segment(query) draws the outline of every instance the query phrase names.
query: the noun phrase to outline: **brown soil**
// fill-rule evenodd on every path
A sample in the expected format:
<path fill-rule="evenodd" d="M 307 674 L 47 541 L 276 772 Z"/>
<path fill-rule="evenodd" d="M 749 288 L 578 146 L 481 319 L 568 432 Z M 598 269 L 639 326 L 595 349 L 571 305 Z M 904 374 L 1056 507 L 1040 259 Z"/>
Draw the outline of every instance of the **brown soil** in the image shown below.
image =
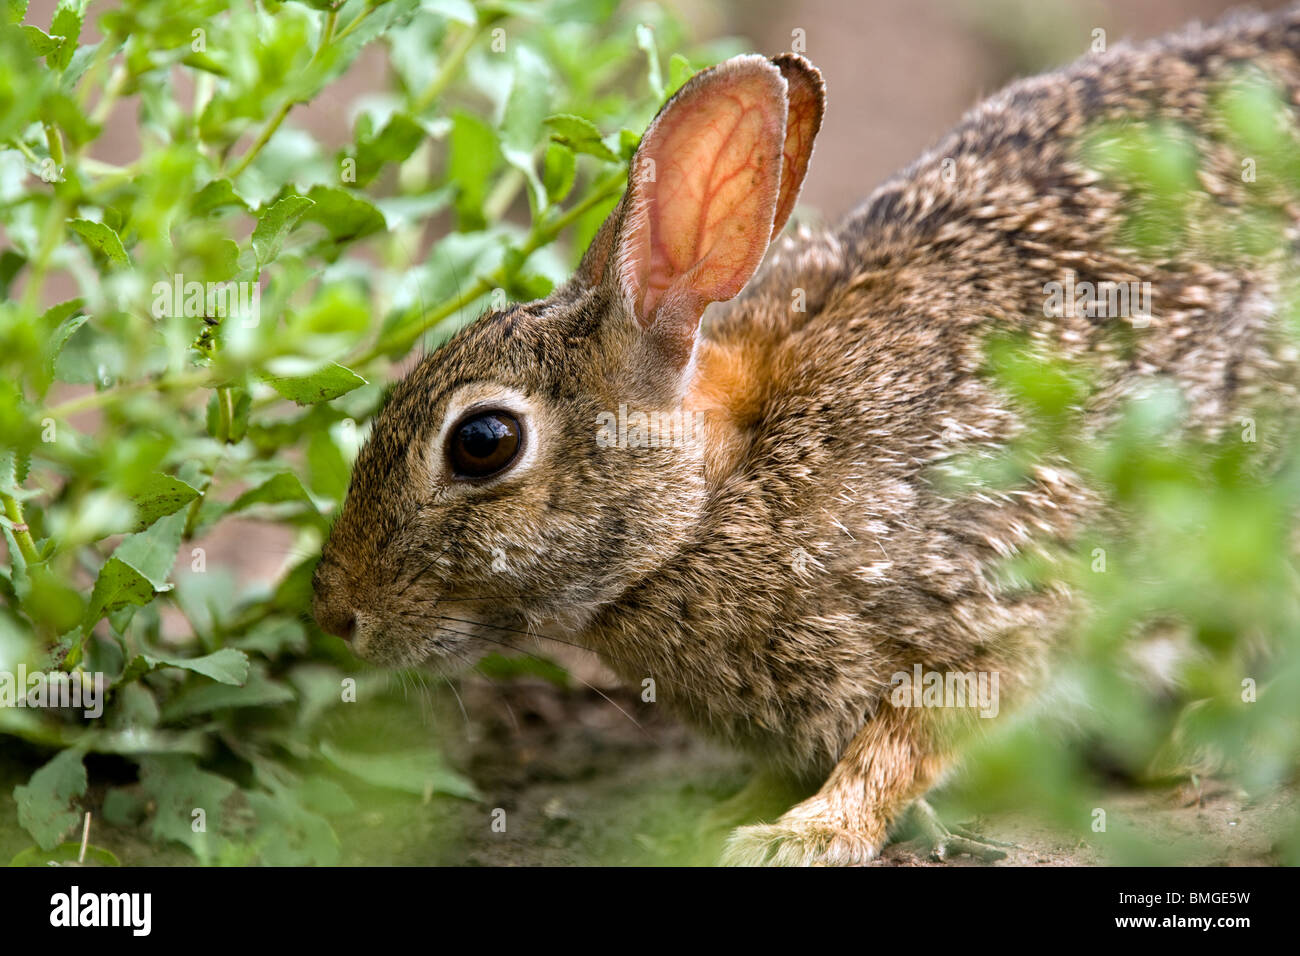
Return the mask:
<path fill-rule="evenodd" d="M 475 676 L 462 684 L 463 714 L 455 702 L 437 721 L 457 763 L 484 793 L 484 804 L 440 799 L 419 808 L 393 806 L 405 819 L 374 812 L 367 828 L 375 835 L 400 831 L 405 837 L 395 846 L 344 837 L 354 863 L 505 865 L 660 865 L 713 863 L 720 847 L 719 838 L 702 838 L 696 826 L 712 807 L 739 789 L 748 777 L 746 761 L 698 738 L 653 704 L 643 704 L 635 694 L 613 687 L 565 689 L 539 681 L 517 680 L 503 686 Z M 1105 799 L 1111 833 L 1063 833 L 1023 812 L 959 822 L 980 835 L 1013 845 L 996 865 L 1045 866 L 1102 865 L 1123 859 L 1112 847 L 1126 832 L 1159 833 L 1172 846 L 1197 841 L 1173 862 L 1213 865 L 1275 865 L 1281 861 L 1275 847 L 1297 803 L 1293 792 L 1249 803 L 1230 787 L 1204 781 L 1199 790 L 1191 785 L 1152 790 L 1118 788 Z M 914 840 L 888 845 L 876 866 L 991 865 L 964 855 L 939 863 Z M 492 810 L 505 810 L 506 832 L 492 832 Z M 448 719 L 460 721 L 459 735 Z"/>

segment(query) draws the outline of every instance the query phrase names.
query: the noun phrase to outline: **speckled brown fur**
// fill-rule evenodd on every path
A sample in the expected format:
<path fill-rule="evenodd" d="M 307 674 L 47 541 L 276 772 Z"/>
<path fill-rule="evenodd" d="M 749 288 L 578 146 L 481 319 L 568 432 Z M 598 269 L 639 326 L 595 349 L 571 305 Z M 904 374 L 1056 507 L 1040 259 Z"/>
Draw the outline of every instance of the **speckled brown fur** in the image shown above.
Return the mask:
<path fill-rule="evenodd" d="M 358 460 L 348 500 L 327 545 L 317 581 L 317 618 L 336 631 L 355 617 L 359 653 L 391 664 L 467 654 L 524 632 L 556 635 L 595 649 L 630 682 L 653 677 L 660 700 L 780 772 L 826 781 L 818 793 L 771 824 L 738 830 L 727 853 L 733 863 L 858 863 L 873 857 L 900 812 L 931 785 L 946 764 L 945 732 L 933 713 L 890 706 L 891 676 L 919 664 L 930 671 L 998 672 L 1004 702 L 1036 683 L 1070 619 L 1064 588 L 1029 593 L 1000 590 L 990 569 L 1003 556 L 1069 539 L 1092 512 L 1092 497 L 1064 464 L 1043 463 L 1032 486 L 1012 494 L 941 494 L 933 470 L 959 452 L 1002 444 L 1021 427 L 1013 406 L 980 374 L 987 331 L 1010 327 L 1096 366 L 1100 386 L 1090 405 L 1097 423 L 1144 377 L 1171 376 L 1187 393 L 1190 427 L 1214 431 L 1260 395 L 1287 402 L 1296 394 L 1296 357 L 1272 328 L 1279 277 L 1296 274 L 1296 253 L 1225 265 L 1191 253 L 1154 259 L 1121 247 L 1125 192 L 1082 163 L 1080 139 L 1100 121 L 1172 120 L 1195 135 L 1208 201 L 1232 208 L 1246 199 L 1239 158 L 1224 145 L 1206 102 L 1240 64 L 1253 64 L 1300 106 L 1300 9 L 1268 17 L 1244 16 L 1143 46 L 1124 46 L 1012 86 L 978 106 L 930 152 L 880 188 L 834 232 L 782 239 L 741 295 L 710 312 L 684 371 L 650 347 L 611 273 L 631 214 L 623 203 L 571 282 L 549 298 L 485 316 L 421 363 L 398 385 Z M 525 395 L 540 444 L 530 467 L 465 493 L 439 478 L 435 442 L 453 392 L 475 382 Z M 1045 318 L 1043 286 L 1073 272 L 1078 280 L 1151 282 L 1154 315 L 1149 328 L 1128 328 L 1126 319 Z M 619 408 L 688 408 L 705 414 L 703 439 L 680 448 L 603 448 L 595 441 L 595 417 Z M 1295 243 L 1300 212 L 1277 202 Z M 801 289 L 805 311 L 790 307 Z"/>

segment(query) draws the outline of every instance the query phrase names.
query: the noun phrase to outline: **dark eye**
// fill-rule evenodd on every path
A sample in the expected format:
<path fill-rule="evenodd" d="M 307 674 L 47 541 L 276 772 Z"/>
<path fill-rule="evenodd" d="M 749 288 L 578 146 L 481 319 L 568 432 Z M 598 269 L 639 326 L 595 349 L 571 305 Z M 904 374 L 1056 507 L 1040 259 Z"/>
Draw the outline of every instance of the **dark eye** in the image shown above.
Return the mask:
<path fill-rule="evenodd" d="M 471 478 L 484 478 L 500 472 L 514 462 L 521 445 L 521 428 L 516 418 L 503 411 L 476 412 L 453 428 L 448 447 L 448 458 L 456 477 Z"/>

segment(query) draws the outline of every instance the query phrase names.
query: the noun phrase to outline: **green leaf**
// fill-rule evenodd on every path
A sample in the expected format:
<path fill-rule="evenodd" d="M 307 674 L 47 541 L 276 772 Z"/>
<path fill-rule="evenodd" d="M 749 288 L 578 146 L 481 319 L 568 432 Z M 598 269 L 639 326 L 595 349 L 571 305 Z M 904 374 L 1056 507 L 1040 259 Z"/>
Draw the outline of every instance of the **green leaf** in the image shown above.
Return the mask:
<path fill-rule="evenodd" d="M 501 153 L 505 160 L 524 174 L 532 190 L 534 209 L 546 208 L 546 192 L 535 167 L 533 152 L 538 143 L 551 98 L 552 76 L 543 59 L 526 46 L 516 45 L 514 56 L 514 77 L 503 115 L 501 126 Z"/>
<path fill-rule="evenodd" d="M 229 506 L 228 512 L 238 511 L 259 503 L 278 503 L 296 500 L 310 501 L 310 497 L 295 474 L 288 472 L 281 472 L 257 487 L 242 494 Z"/>
<path fill-rule="evenodd" d="M 100 134 L 102 128 L 94 123 L 79 106 L 75 98 L 61 92 L 54 92 L 46 95 L 40 100 L 39 113 L 41 121 L 46 124 L 56 126 L 63 132 L 68 145 L 78 148 L 90 142 Z"/>
<path fill-rule="evenodd" d="M 87 785 L 87 774 L 82 761 L 84 751 L 80 748 L 71 748 L 60 753 L 36 772 L 27 784 L 16 787 L 13 792 L 19 822 L 44 850 L 49 850 L 58 845 L 66 833 L 81 821 L 81 811 L 72 807 L 74 801 L 84 796 Z"/>
<path fill-rule="evenodd" d="M 142 822 L 148 814 L 149 808 L 146 798 L 133 785 L 124 787 L 115 787 L 107 791 L 103 800 L 101 813 L 104 820 L 116 826 L 125 827 L 135 826 Z"/>
<path fill-rule="evenodd" d="M 162 720 L 166 723 L 172 723 L 194 715 L 230 709 L 293 704 L 296 699 L 292 690 L 283 684 L 269 679 L 259 670 L 251 670 L 245 682 L 240 687 L 217 683 L 192 685 L 185 688 L 165 703 L 161 709 Z"/>
<path fill-rule="evenodd" d="M 305 807 L 321 813 L 336 815 L 350 812 L 355 809 L 355 802 L 343 787 L 329 778 L 313 774 L 306 776 L 296 794 Z"/>
<path fill-rule="evenodd" d="M 17 854 L 10 862 L 10 867 L 86 866 L 117 867 L 121 865 L 119 860 L 111 851 L 88 844 L 83 851 L 81 842 L 66 842 L 46 851 L 38 847 L 31 847 Z"/>
<path fill-rule="evenodd" d="M 320 748 L 322 755 L 337 767 L 372 785 L 427 797 L 436 792 L 472 800 L 480 800 L 481 796 L 471 782 L 445 766 L 441 758 L 435 751 L 422 749 L 374 755 L 351 753 L 340 750 L 327 741 L 321 741 Z"/>
<path fill-rule="evenodd" d="M 501 155 L 495 131 L 478 117 L 466 112 L 453 113 L 446 181 L 457 189 L 456 207 L 459 226 L 461 230 L 480 229 L 485 225 L 482 210 L 492 176 L 501 163 Z"/>
<path fill-rule="evenodd" d="M 576 158 L 572 149 L 556 141 L 548 145 L 543 162 L 543 180 L 549 203 L 554 204 L 562 201 L 572 188 L 576 177 Z"/>
<path fill-rule="evenodd" d="M 334 241 L 339 244 L 348 243 L 385 230 L 387 226 L 382 213 L 373 204 L 341 188 L 317 185 L 311 189 L 308 196 L 313 205 L 306 213 L 305 219 L 319 223 L 325 227 Z"/>
<path fill-rule="evenodd" d="M 307 506 L 309 517 L 321 527 L 325 523 L 309 494 L 296 474 L 289 472 L 280 472 L 258 486 L 245 492 L 218 512 L 218 516 L 230 515 L 259 504 L 277 504 L 299 502 Z"/>
<path fill-rule="evenodd" d="M 58 50 L 47 57 L 47 63 L 53 68 L 61 70 L 67 67 L 76 51 L 86 8 L 90 0 L 60 0 L 51 23 L 51 33 L 62 38 Z"/>
<path fill-rule="evenodd" d="M 334 399 L 368 383 L 354 372 L 340 365 L 332 363 L 307 376 L 295 377 L 267 377 L 263 379 L 282 396 L 300 405 L 309 405 Z"/>
<path fill-rule="evenodd" d="M 315 568 L 319 561 L 319 555 L 305 560 L 297 565 L 285 576 L 276 589 L 272 602 L 274 607 L 282 611 L 304 617 L 308 615 L 311 606 L 312 588 L 311 580 Z"/>
<path fill-rule="evenodd" d="M 456 192 L 453 186 L 447 185 L 421 195 L 409 196 L 395 196 L 377 200 L 376 204 L 393 230 L 423 223 L 440 212 L 454 200 Z"/>
<path fill-rule="evenodd" d="M 86 219 L 70 219 L 68 223 L 69 227 L 82 238 L 90 249 L 111 261 L 118 263 L 129 263 L 129 257 L 118 234 L 106 224 Z"/>
<path fill-rule="evenodd" d="M 5 0 L 5 22 L 9 24 L 17 24 L 21 23 L 25 16 L 29 0 Z"/>
<path fill-rule="evenodd" d="M 545 123 L 550 130 L 552 139 L 567 146 L 575 152 L 589 154 L 609 162 L 619 162 L 619 157 L 603 142 L 597 127 L 583 117 L 567 114 L 557 114 L 546 118 Z"/>
<path fill-rule="evenodd" d="M 695 71 L 686 57 L 679 53 L 675 53 L 670 57 L 669 68 L 669 77 L 668 86 L 665 92 L 667 96 L 671 96 L 693 76 Z"/>
<path fill-rule="evenodd" d="M 151 473 L 129 495 L 136 508 L 137 519 L 134 531 L 143 531 L 160 518 L 174 513 L 199 496 L 201 492 L 184 481 L 164 473 Z"/>
<path fill-rule="evenodd" d="M 100 570 L 93 588 L 89 607 L 84 622 L 84 627 L 87 632 L 105 613 L 127 605 L 143 605 L 152 600 L 155 592 L 152 583 L 143 575 L 124 561 L 114 556 L 107 561 Z"/>
<path fill-rule="evenodd" d="M 298 701 L 296 723 L 301 727 L 311 727 L 326 710 L 342 703 L 342 675 L 336 668 L 317 664 L 303 664 L 294 668 L 288 676 L 297 693 Z"/>
<path fill-rule="evenodd" d="M 167 578 L 175 561 L 186 522 L 186 514 L 174 513 L 156 520 L 145 530 L 130 535 L 122 541 L 114 552 L 112 557 L 129 565 L 151 583 L 156 591 L 170 590 Z"/>
<path fill-rule="evenodd" d="M 634 157 L 640 142 L 640 135 L 634 131 L 625 128 L 619 131 L 619 154 L 624 161 L 631 161 Z"/>
<path fill-rule="evenodd" d="M 233 797 L 237 794 L 237 786 L 226 778 L 200 769 L 192 757 L 181 755 L 159 755 L 144 757 L 140 763 L 140 788 L 143 796 L 154 804 L 150 831 L 154 839 L 179 842 L 189 847 L 202 862 L 209 861 L 231 832 L 237 832 Z M 194 826 L 196 809 L 202 811 L 206 828 L 199 832 Z"/>
<path fill-rule="evenodd" d="M 218 209 L 229 207 L 235 207 L 245 211 L 249 208 L 247 202 L 237 194 L 230 179 L 217 179 L 209 182 L 195 194 L 191 204 L 191 210 L 196 217 L 203 217 Z"/>
<path fill-rule="evenodd" d="M 264 208 L 260 213 L 251 238 L 258 264 L 263 265 L 277 257 L 288 234 L 313 204 L 312 200 L 303 196 L 289 195 Z"/>
<path fill-rule="evenodd" d="M 528 153 L 537 145 L 551 95 L 552 79 L 550 71 L 541 57 L 527 46 L 519 45 L 514 48 L 512 83 L 501 121 L 502 147 Z"/>
<path fill-rule="evenodd" d="M 13 249 L 5 249 L 0 254 L 0 298 L 8 298 L 13 280 L 26 262 L 27 258 Z"/>
<path fill-rule="evenodd" d="M 355 153 L 357 186 L 369 183 L 386 163 L 405 161 L 424 139 L 426 134 L 424 128 L 408 115 L 404 113 L 394 113 L 388 120 L 382 131 L 373 135 L 369 131 L 369 117 L 364 114 L 358 122 L 358 135 Z"/>
<path fill-rule="evenodd" d="M 181 754 L 206 755 L 211 749 L 210 739 L 202 731 L 168 731 L 135 726 L 118 731 L 98 732 L 88 737 L 86 744 L 90 752 L 125 755 L 160 754 L 174 753 Z"/>
<path fill-rule="evenodd" d="M 309 439 L 308 452 L 309 479 L 311 490 L 320 496 L 337 501 L 342 501 L 346 493 L 349 477 L 349 466 L 333 437 L 328 431 L 321 430 Z"/>
<path fill-rule="evenodd" d="M 32 53 L 37 56 L 45 56 L 61 46 L 63 38 L 59 36 L 50 36 L 36 26 L 25 24 L 21 28 L 27 40 Z"/>
<path fill-rule="evenodd" d="M 111 728 L 118 731 L 129 731 L 156 728 L 160 719 L 157 698 L 150 688 L 130 678 L 131 665 L 127 664 L 120 676 L 113 683 L 113 704 L 108 714 L 108 721 Z M 149 665 L 141 663 L 143 670 L 147 670 Z"/>
<path fill-rule="evenodd" d="M 158 593 L 172 588 L 166 580 L 176 557 L 186 520 L 186 514 L 176 513 L 157 520 L 148 528 L 125 538 L 100 570 L 93 588 L 90 603 L 83 621 L 83 630 L 86 634 L 102 616 L 124 607 L 145 605 Z M 71 660 L 78 659 L 75 652 Z"/>
<path fill-rule="evenodd" d="M 260 845 L 261 861 L 269 866 L 304 866 L 309 865 L 332 866 L 337 864 L 340 846 L 339 839 L 326 819 L 304 808 L 289 790 L 282 789 L 274 793 L 251 792 L 246 795 L 249 805 L 257 815 L 263 839 Z"/>
<path fill-rule="evenodd" d="M 303 622 L 297 619 L 274 617 L 262 621 L 252 627 L 235 642 L 240 649 L 257 653 L 272 660 L 289 653 L 303 654 L 307 649 L 307 642 Z"/>
<path fill-rule="evenodd" d="M 370 303 L 353 285 L 347 284 L 324 289 L 311 304 L 292 318 L 291 323 L 295 330 L 305 335 L 320 337 L 339 335 L 350 338 L 366 331 L 370 324 Z"/>
<path fill-rule="evenodd" d="M 88 320 L 88 315 L 82 311 L 83 299 L 77 298 L 53 307 L 45 312 L 41 318 L 41 327 L 49 331 L 43 347 L 43 364 L 41 377 L 39 381 L 39 389 L 42 395 L 54 380 L 56 363 L 63 349 L 74 334 Z"/>
<path fill-rule="evenodd" d="M 243 652 L 232 648 L 224 648 L 205 656 L 190 658 L 141 654 L 136 656 L 125 669 L 119 683 L 127 683 L 160 666 L 167 666 L 190 671 L 207 677 L 222 684 L 241 686 L 247 681 L 250 667 L 249 657 Z"/>

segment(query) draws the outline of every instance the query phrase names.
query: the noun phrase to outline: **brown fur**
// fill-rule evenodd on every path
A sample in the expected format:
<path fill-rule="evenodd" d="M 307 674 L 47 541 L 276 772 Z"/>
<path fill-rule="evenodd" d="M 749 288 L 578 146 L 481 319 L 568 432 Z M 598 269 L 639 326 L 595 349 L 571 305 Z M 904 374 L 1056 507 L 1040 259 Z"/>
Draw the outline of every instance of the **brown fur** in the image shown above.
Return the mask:
<path fill-rule="evenodd" d="M 890 706 L 891 676 L 919 664 L 929 671 L 998 672 L 1005 702 L 1037 682 L 1070 617 L 1065 589 L 1025 592 L 1000 588 L 990 570 L 1007 555 L 1070 540 L 1092 513 L 1093 496 L 1063 463 L 1042 463 L 1031 485 L 1013 493 L 945 495 L 934 483 L 935 469 L 965 450 L 1000 447 L 1023 426 L 1014 408 L 981 373 L 986 332 L 1013 327 L 1067 355 L 1094 362 L 1101 384 L 1091 406 L 1096 424 L 1143 378 L 1168 376 L 1186 392 L 1190 426 L 1214 431 L 1261 395 L 1288 401 L 1296 392 L 1295 357 L 1273 325 L 1278 283 L 1297 259 L 1221 264 L 1191 253 L 1153 261 L 1123 248 L 1118 236 L 1128 196 L 1081 163 L 1079 139 L 1100 120 L 1171 119 L 1195 133 L 1208 206 L 1234 207 L 1246 197 L 1238 158 L 1223 143 L 1206 109 L 1209 97 L 1240 63 L 1260 67 L 1300 105 L 1300 11 L 1294 9 L 1087 58 L 1063 71 L 1020 82 L 975 108 L 936 148 L 882 186 L 836 232 L 785 239 L 740 296 L 710 313 L 684 374 L 650 347 L 611 274 L 625 220 L 616 211 L 572 282 L 549 298 L 485 316 L 421 363 L 396 388 L 357 463 L 348 500 L 326 547 L 317 579 L 317 619 L 338 632 L 355 616 L 358 652 L 389 664 L 470 654 L 522 631 L 554 634 L 595 649 L 628 680 L 655 679 L 658 695 L 704 729 L 753 753 L 770 769 L 826 784 L 771 825 L 738 830 L 727 855 L 733 862 L 854 863 L 873 857 L 900 812 L 931 785 L 946 764 L 947 734 L 933 713 Z M 471 490 L 446 479 L 436 441 L 458 388 L 525 395 L 537 444 L 532 462 Z M 1154 318 L 1149 329 L 1130 329 L 1124 319 L 1045 318 L 1043 286 L 1073 271 L 1079 279 L 1151 282 Z M 702 440 L 682 447 L 599 448 L 593 422 L 617 408 L 701 410 L 707 418 Z M 1298 210 L 1280 206 L 1295 241 Z M 792 311 L 794 289 L 802 290 L 806 311 Z"/>

